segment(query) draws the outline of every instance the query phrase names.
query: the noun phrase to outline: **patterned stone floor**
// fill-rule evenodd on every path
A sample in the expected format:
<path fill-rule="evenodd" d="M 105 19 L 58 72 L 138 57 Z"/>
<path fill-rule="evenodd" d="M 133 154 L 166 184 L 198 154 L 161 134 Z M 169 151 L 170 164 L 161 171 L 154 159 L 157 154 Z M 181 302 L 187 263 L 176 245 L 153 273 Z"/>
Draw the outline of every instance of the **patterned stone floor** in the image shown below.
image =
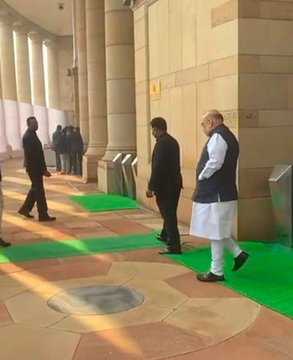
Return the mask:
<path fill-rule="evenodd" d="M 155 249 L 128 252 L 0 264 L 0 360 L 100 360 L 161 359 L 192 360 L 196 359 L 279 360 L 293 359 L 293 324 L 291 320 L 263 307 L 244 297 L 218 284 L 203 284 L 196 281 L 195 274 L 186 268 L 175 264 L 165 257 L 158 255 Z M 97 191 L 95 184 L 84 184 L 80 178 L 53 176 L 44 183 L 51 215 L 57 216 L 56 223 L 46 224 L 20 218 L 17 211 L 26 194 L 29 184 L 19 160 L 10 160 L 3 165 L 4 178 L 5 208 L 3 232 L 5 239 L 12 242 L 14 246 L 40 241 L 56 241 L 69 239 L 148 232 L 161 227 L 161 220 L 158 215 L 142 209 L 116 212 L 89 213 L 70 201 L 67 195 Z M 47 305 L 48 300 L 65 290 L 105 284 L 134 288 L 144 296 L 144 303 L 130 310 L 114 314 L 82 315 L 72 315 L 55 311 Z M 202 240 L 189 237 L 187 226 L 180 226 L 182 238 L 188 242 L 187 247 L 207 244 Z"/>

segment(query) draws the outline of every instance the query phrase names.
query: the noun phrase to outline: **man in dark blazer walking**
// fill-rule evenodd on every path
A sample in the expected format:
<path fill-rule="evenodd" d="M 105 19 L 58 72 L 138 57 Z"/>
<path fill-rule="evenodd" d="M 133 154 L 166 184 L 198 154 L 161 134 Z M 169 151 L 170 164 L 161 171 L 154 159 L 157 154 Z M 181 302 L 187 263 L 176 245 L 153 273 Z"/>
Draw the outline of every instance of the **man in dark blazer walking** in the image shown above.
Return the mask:
<path fill-rule="evenodd" d="M 35 117 L 33 115 L 27 119 L 27 129 L 23 136 L 22 140 L 24 152 L 24 164 L 29 177 L 31 181 L 31 187 L 23 204 L 19 211 L 20 214 L 28 218 L 34 218 L 30 213 L 36 202 L 39 216 L 39 221 L 45 222 L 46 221 L 53 221 L 57 219 L 48 215 L 48 210 L 43 181 L 43 176 L 50 177 L 51 175 L 46 166 L 42 145 L 36 133 L 38 127 L 38 123 Z"/>
<path fill-rule="evenodd" d="M 152 168 L 151 175 L 146 195 L 149 198 L 156 196 L 156 201 L 163 220 L 163 228 L 158 239 L 166 243 L 167 247 L 158 253 L 165 254 L 173 253 L 180 254 L 181 250 L 180 237 L 178 228 L 177 213 L 177 208 L 182 185 L 182 178 L 180 168 L 180 150 L 178 142 L 167 132 L 167 124 L 165 120 L 159 116 L 151 120 L 152 135 L 156 138 L 156 143 L 153 150 L 152 159 Z"/>

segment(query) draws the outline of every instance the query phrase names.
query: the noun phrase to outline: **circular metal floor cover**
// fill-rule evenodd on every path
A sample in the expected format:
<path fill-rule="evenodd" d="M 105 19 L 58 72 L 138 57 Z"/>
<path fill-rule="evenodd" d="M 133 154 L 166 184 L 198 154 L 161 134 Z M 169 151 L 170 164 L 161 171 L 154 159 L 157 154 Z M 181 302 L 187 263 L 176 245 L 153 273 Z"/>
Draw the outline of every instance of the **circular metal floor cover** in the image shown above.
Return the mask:
<path fill-rule="evenodd" d="M 123 312 L 140 305 L 144 300 L 144 296 L 135 289 L 126 287 L 102 285 L 100 286 L 96 286 L 76 288 L 63 291 L 57 294 L 48 300 L 48 306 L 54 310 L 63 313 L 78 315 L 86 315 L 109 314 Z"/>

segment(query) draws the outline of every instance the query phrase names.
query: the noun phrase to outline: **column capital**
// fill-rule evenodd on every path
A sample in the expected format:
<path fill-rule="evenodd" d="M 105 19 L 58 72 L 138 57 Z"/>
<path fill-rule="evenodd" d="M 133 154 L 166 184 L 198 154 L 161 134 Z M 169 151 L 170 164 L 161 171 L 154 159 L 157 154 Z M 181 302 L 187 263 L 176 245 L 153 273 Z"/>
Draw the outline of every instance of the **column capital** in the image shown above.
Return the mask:
<path fill-rule="evenodd" d="M 44 36 L 41 34 L 37 32 L 32 31 L 28 33 L 29 37 L 33 43 L 38 44 L 36 43 L 40 43 L 42 44 L 44 40 Z"/>
<path fill-rule="evenodd" d="M 23 24 L 18 22 L 14 23 L 13 24 L 13 29 L 15 32 L 15 33 L 19 34 L 28 35 L 29 33 L 29 28 Z"/>
<path fill-rule="evenodd" d="M 6 13 L 0 12 L 0 25 L 12 25 L 14 21 L 13 17 Z"/>
<path fill-rule="evenodd" d="M 56 40 L 45 38 L 43 42 L 44 42 L 45 45 L 49 48 L 53 48 L 57 46 L 57 44 Z"/>

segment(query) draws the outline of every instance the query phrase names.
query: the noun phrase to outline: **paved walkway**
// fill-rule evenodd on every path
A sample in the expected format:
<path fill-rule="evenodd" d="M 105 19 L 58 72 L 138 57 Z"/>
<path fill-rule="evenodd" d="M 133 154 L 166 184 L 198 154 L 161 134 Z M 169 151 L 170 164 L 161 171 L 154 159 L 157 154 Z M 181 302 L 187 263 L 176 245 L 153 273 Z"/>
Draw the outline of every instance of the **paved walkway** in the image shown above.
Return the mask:
<path fill-rule="evenodd" d="M 133 359 L 224 360 L 284 360 L 293 359 L 293 321 L 267 309 L 219 284 L 204 284 L 196 281 L 195 274 L 186 268 L 175 264 L 165 257 L 157 254 L 156 248 L 127 252 L 0 264 L 0 360 L 7 360 L 129 360 Z M 95 184 L 83 184 L 80 178 L 55 175 L 45 181 L 46 192 L 51 215 L 58 216 L 55 223 L 40 223 L 35 220 L 25 220 L 16 213 L 27 192 L 29 183 L 18 159 L 5 162 L 3 169 L 4 177 L 3 186 L 5 195 L 4 238 L 15 246 L 35 242 L 110 236 L 135 233 L 145 233 L 161 227 L 161 220 L 156 214 L 143 210 L 136 210 L 96 213 L 88 213 L 68 198 L 70 194 L 97 192 Z M 111 314 L 81 314 L 78 303 L 71 303 L 72 313 L 57 312 L 48 306 L 48 301 L 69 289 L 97 285 L 117 285 L 134 289 L 145 298 L 143 303 L 127 311 Z M 187 235 L 187 227 L 181 226 L 182 239 L 189 241 L 187 246 L 201 246 L 204 242 Z"/>

